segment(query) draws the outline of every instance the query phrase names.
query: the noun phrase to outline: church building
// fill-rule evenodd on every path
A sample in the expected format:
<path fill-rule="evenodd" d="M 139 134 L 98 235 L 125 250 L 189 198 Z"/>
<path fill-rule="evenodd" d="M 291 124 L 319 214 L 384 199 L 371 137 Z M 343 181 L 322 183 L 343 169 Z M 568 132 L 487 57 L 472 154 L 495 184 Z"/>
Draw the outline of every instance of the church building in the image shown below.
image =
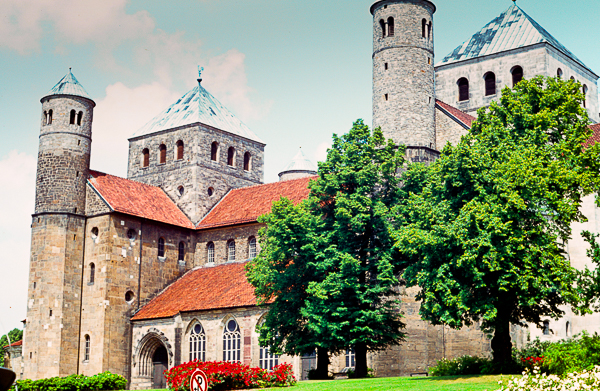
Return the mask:
<path fill-rule="evenodd" d="M 33 216 L 27 310 L 21 357 L 10 360 L 20 378 L 36 379 L 74 374 L 91 375 L 106 371 L 124 375 L 131 389 L 165 388 L 164 370 L 194 359 L 236 361 L 268 369 L 282 362 L 293 363 L 296 378 L 305 379 L 308 370 L 316 365 L 316 356 L 296 357 L 278 356 L 258 344 L 257 327 L 268 308 L 257 305 L 253 289 L 245 278 L 245 264 L 260 252 L 258 217 L 270 211 L 272 202 L 284 196 L 297 203 L 309 196 L 308 183 L 318 170 L 300 151 L 280 173 L 278 182 L 264 184 L 264 142 L 204 88 L 199 77 L 198 84 L 130 137 L 127 179 L 96 171 L 90 167 L 94 102 L 70 70 L 42 99 L 35 209 Z M 457 143 L 470 129 L 476 110 L 499 98 L 501 88 L 513 86 L 522 79 L 540 75 L 575 79 L 582 84 L 590 120 L 599 122 L 597 75 L 515 4 L 434 65 L 434 2 L 427 0 L 379 0 L 369 8 L 373 18 L 373 127 L 381 127 L 386 137 L 406 146 L 408 160 L 427 163 L 435 160 L 446 143 Z M 396 376 L 427 371 L 439 359 L 466 355 L 490 355 L 490 341 L 477 326 L 455 330 L 421 321 L 414 288 L 403 292 L 401 309 L 407 323 L 407 341 L 400 346 L 368 355 L 369 364 L 377 376 Z M 584 330 L 600 331 L 600 314 L 581 318 L 569 312 L 559 321 L 548 320 L 547 329 L 513 330 L 513 342 L 520 346 L 529 338 L 559 339 Z M 577 234 L 569 246 L 569 257 L 578 268 L 588 264 L 583 241 Z M 583 209 L 590 222 L 575 227 L 574 234 L 584 229 L 600 233 L 593 199 L 588 199 Z M 332 359 L 331 371 L 337 372 L 354 365 L 352 350 Z M 600 141 L 600 125 L 593 125 L 595 141 Z"/>

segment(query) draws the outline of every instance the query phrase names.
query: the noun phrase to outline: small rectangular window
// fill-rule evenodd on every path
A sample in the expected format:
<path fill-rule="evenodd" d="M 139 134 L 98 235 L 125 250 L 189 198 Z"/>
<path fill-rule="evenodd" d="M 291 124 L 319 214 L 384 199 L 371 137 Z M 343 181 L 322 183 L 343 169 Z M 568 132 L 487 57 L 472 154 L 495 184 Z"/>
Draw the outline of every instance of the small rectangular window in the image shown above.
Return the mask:
<path fill-rule="evenodd" d="M 385 70 L 388 70 L 388 63 L 385 63 Z"/>
<path fill-rule="evenodd" d="M 385 100 L 388 101 L 388 97 L 389 98 L 387 93 L 386 95 L 385 93 Z"/>

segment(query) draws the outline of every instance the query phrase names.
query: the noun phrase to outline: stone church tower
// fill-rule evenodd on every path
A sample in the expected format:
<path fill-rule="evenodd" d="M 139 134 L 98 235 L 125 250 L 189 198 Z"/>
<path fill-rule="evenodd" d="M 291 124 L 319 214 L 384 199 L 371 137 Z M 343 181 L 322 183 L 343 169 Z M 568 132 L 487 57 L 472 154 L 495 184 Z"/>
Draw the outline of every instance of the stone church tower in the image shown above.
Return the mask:
<path fill-rule="evenodd" d="M 373 128 L 380 127 L 387 138 L 391 138 L 398 144 L 406 144 L 407 154 L 412 161 L 430 161 L 437 156 L 435 129 L 435 101 L 433 15 L 436 10 L 435 4 L 427 0 L 382 0 L 374 3 L 370 9 L 373 16 Z"/>
<path fill-rule="evenodd" d="M 94 102 L 70 71 L 41 99 L 42 107 L 41 126 L 37 170 L 35 212 L 33 216 L 30 272 L 27 315 L 24 344 L 26 372 L 33 378 L 64 376 L 77 372 L 80 310 L 83 252 L 85 225 L 86 182 L 89 175 L 92 121 Z"/>

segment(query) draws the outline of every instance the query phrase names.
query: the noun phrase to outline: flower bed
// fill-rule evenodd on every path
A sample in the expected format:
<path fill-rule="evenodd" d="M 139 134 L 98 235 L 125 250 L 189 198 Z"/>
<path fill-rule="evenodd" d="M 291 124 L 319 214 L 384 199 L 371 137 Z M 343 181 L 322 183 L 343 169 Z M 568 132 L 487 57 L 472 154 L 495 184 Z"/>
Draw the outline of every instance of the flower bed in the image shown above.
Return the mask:
<path fill-rule="evenodd" d="M 562 378 L 556 375 L 548 375 L 544 373 L 540 373 L 539 368 L 535 367 L 531 373 L 527 370 L 523 373 L 523 377 L 518 379 L 511 379 L 506 387 L 502 387 L 497 391 L 559 391 L 600 390 L 600 366 L 596 366 L 592 371 L 584 371 L 577 373 L 570 373 Z"/>
<path fill-rule="evenodd" d="M 212 391 L 254 388 L 275 387 L 287 387 L 295 384 L 296 380 L 293 374 L 292 365 L 285 363 L 275 366 L 271 372 L 260 368 L 252 367 L 240 363 L 222 362 L 215 361 L 211 362 L 192 361 L 177 366 L 165 371 L 165 376 L 170 390 L 177 391 L 190 391 L 190 375 L 197 367 L 206 374 L 209 386 L 208 389 Z"/>

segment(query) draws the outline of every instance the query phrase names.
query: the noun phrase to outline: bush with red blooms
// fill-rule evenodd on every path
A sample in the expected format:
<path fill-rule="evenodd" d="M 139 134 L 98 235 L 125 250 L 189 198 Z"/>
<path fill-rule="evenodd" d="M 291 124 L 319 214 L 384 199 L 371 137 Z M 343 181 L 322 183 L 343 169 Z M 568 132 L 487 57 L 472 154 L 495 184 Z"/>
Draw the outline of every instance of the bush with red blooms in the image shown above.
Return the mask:
<path fill-rule="evenodd" d="M 193 371 L 198 368 L 206 374 L 208 382 L 208 389 L 212 391 L 272 387 L 287 387 L 295 384 L 296 382 L 291 364 L 283 363 L 276 366 L 271 371 L 242 364 L 238 362 L 225 362 L 221 361 L 207 362 L 195 361 L 184 363 L 164 372 L 170 390 L 177 391 L 190 391 L 190 377 Z"/>
<path fill-rule="evenodd" d="M 531 357 L 522 358 L 521 360 L 526 368 L 527 368 L 531 371 L 532 371 L 534 367 L 541 367 L 544 361 L 544 357 L 542 356 L 538 357 L 530 356 Z"/>

